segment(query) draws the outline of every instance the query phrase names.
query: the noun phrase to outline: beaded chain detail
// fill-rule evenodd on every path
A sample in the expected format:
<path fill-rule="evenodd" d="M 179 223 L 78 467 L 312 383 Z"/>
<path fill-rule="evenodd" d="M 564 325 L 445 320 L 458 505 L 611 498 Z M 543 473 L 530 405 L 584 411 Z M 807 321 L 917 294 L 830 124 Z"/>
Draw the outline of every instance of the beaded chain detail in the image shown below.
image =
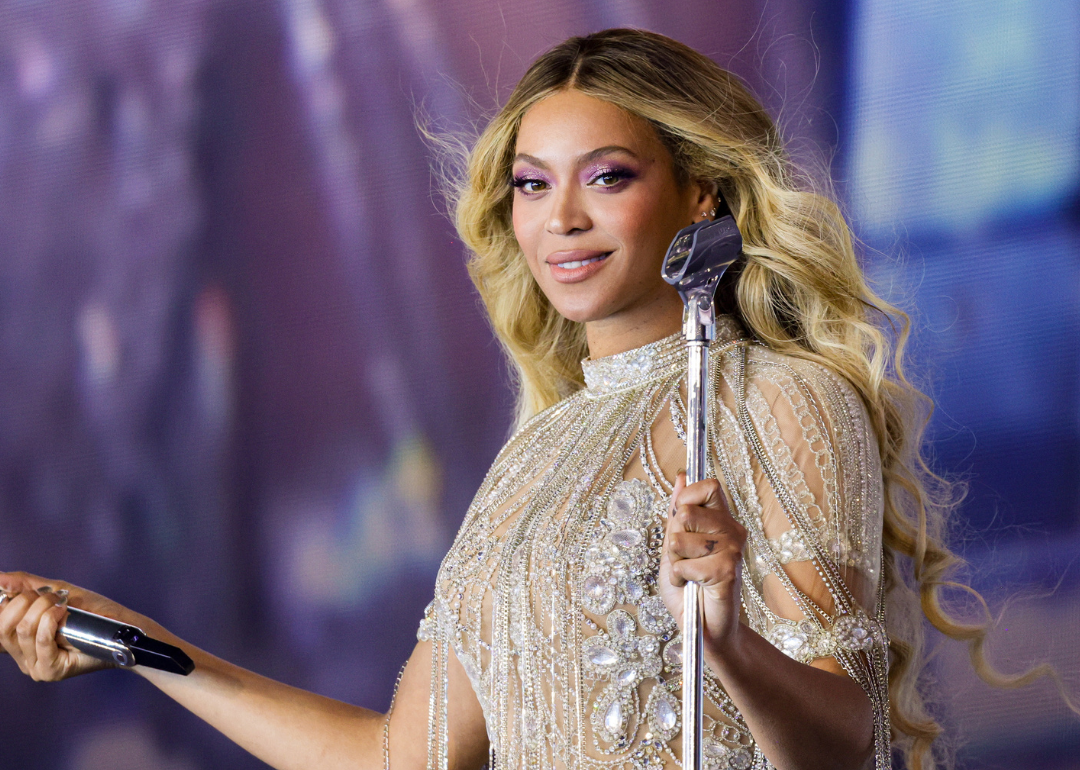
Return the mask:
<path fill-rule="evenodd" d="M 675 467 L 661 467 L 652 435 L 661 421 L 679 437 L 685 437 L 685 410 L 680 391 L 686 372 L 686 350 L 679 334 L 615 356 L 582 362 L 587 386 L 533 418 L 512 437 L 496 459 L 440 569 L 435 595 L 417 634 L 432 645 L 428 754 L 430 770 L 447 770 L 448 659 L 453 654 L 467 673 L 486 718 L 492 767 L 659 770 L 679 767 L 682 641 L 674 620 L 657 593 L 657 575 Z M 865 408 L 847 383 L 820 365 L 785 357 L 745 340 L 733 319 L 721 317 L 711 352 L 710 454 L 730 500 L 732 512 L 749 531 L 742 595 L 746 622 L 783 652 L 803 662 L 830 655 L 866 690 L 874 706 L 877 770 L 890 767 L 885 625 L 879 583 L 882 500 L 881 468 Z M 720 683 L 706 670 L 704 756 L 708 770 L 765 770 L 769 765 Z M 628 476 L 630 466 L 639 468 L 642 478 Z"/>

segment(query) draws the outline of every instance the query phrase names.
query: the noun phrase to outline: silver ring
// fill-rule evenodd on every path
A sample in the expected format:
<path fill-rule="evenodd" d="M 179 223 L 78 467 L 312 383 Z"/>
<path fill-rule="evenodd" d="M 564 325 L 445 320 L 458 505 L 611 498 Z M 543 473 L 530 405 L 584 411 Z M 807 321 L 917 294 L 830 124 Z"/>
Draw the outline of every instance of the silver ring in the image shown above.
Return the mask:
<path fill-rule="evenodd" d="M 0 608 L 2 608 L 5 603 L 13 598 L 19 594 L 13 592 L 9 592 L 5 590 L 0 590 Z"/>

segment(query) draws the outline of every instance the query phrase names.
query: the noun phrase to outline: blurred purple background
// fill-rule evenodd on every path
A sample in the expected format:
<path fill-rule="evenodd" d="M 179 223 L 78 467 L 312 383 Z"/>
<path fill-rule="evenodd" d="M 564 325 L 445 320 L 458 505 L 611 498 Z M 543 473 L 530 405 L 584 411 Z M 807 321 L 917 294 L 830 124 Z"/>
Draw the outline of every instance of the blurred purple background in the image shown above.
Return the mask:
<path fill-rule="evenodd" d="M 1074 2 L 854 0 L 659 3 L 640 0 L 592 0 L 534 3 L 463 0 L 0 0 L 0 567 L 62 577 L 129 604 L 218 655 L 296 685 L 381 710 L 410 651 L 439 560 L 509 426 L 511 396 L 503 363 L 464 271 L 464 257 L 433 184 L 430 155 L 414 127 L 421 107 L 441 129 L 463 131 L 484 121 L 536 55 L 568 36 L 620 25 L 648 27 L 687 42 L 743 76 L 784 125 L 797 157 L 827 159 L 865 248 L 867 269 L 887 296 L 911 310 L 919 327 L 914 359 L 940 405 L 932 429 L 938 467 L 972 482 L 957 532 L 976 584 L 997 600 L 1024 593 L 1006 610 L 991 653 L 1007 671 L 1045 658 L 1078 690 L 1080 445 L 1080 9 Z M 0 767 L 93 770 L 252 768 L 262 766 L 134 677 L 114 671 L 56 685 L 34 685 L 0 659 Z M 938 711 L 956 737 L 963 766 L 974 768 L 1079 768 L 1080 729 L 1046 685 L 1004 693 L 973 683 L 963 650 L 946 645 L 934 662 L 942 696 Z"/>

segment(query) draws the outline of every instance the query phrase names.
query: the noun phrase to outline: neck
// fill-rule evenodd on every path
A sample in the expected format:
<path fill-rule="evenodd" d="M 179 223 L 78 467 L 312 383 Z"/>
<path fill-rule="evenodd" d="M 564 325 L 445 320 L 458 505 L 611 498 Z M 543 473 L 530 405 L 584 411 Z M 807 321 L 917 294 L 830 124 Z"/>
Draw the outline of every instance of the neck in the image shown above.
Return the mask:
<path fill-rule="evenodd" d="M 586 323 L 586 335 L 591 359 L 596 359 L 624 352 L 661 339 L 679 331 L 682 325 L 683 305 L 680 296 L 674 291 L 659 295 L 646 305 L 637 308 L 632 312 L 621 313 L 607 318 Z"/>

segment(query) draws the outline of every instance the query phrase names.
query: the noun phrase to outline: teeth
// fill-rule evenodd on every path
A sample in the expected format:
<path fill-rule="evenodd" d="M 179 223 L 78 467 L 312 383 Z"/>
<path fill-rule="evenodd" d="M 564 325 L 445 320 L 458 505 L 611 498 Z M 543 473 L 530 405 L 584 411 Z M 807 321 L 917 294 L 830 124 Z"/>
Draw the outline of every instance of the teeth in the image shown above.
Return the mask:
<path fill-rule="evenodd" d="M 559 264 L 558 267 L 565 269 L 575 269 L 579 267 L 597 262 L 604 258 L 605 257 L 601 256 L 579 261 L 572 261 Z"/>

